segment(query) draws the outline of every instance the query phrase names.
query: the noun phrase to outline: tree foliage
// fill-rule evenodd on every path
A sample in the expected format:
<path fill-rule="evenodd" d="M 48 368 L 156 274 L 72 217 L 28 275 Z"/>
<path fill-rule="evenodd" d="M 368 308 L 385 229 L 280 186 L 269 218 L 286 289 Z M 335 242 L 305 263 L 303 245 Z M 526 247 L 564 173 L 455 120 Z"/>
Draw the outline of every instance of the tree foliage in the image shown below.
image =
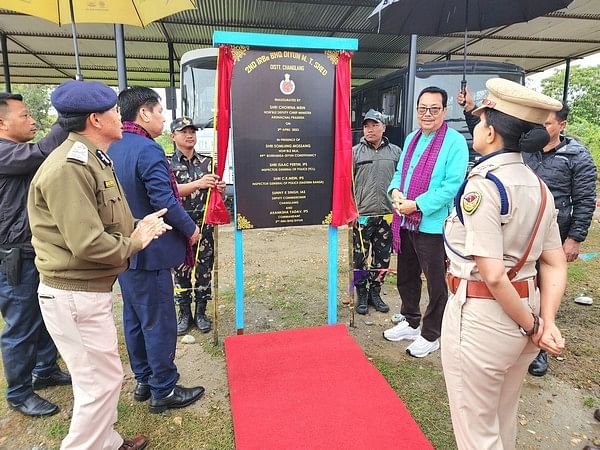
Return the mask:
<path fill-rule="evenodd" d="M 170 133 L 167 131 L 163 131 L 163 133 L 155 139 L 156 142 L 163 147 L 163 151 L 164 150 L 166 155 L 171 155 L 174 151 L 174 145 L 172 140 L 170 137 Z"/>
<path fill-rule="evenodd" d="M 51 105 L 50 100 L 50 93 L 54 86 L 46 85 L 28 85 L 18 84 L 13 86 L 13 92 L 16 93 L 21 94 L 25 103 L 28 107 L 37 124 L 38 130 L 35 138 L 36 140 L 47 133 L 53 122 L 55 121 L 56 117 L 49 114 Z"/>
<path fill-rule="evenodd" d="M 579 120 L 584 119 L 591 123 L 599 124 L 600 114 L 600 103 L 598 100 L 600 97 L 600 65 L 589 67 L 572 67 L 569 78 L 569 85 L 567 101 L 571 109 L 571 119 Z M 565 74 L 565 70 L 563 68 L 541 82 L 543 93 L 557 99 L 562 99 Z"/>

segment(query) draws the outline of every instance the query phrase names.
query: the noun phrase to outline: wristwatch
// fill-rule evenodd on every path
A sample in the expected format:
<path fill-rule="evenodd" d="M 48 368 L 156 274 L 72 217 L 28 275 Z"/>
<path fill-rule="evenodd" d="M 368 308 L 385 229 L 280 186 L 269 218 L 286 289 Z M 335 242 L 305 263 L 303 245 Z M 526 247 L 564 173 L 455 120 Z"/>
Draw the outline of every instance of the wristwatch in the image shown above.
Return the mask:
<path fill-rule="evenodd" d="M 540 317 L 533 313 L 532 314 L 534 320 L 533 327 L 530 331 L 526 331 L 525 329 L 520 326 L 519 327 L 520 333 L 524 336 L 531 336 L 536 335 L 539 329 L 539 318 Z"/>

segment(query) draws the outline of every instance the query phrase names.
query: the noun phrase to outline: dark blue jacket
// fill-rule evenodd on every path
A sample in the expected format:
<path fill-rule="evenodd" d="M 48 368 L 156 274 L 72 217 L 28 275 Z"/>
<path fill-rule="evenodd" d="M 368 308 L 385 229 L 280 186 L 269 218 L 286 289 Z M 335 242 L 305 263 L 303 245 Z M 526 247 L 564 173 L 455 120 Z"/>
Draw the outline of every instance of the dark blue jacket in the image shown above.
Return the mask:
<path fill-rule="evenodd" d="M 597 170 L 591 155 L 587 148 L 574 139 L 566 137 L 561 137 L 562 142 L 557 148 L 548 152 L 537 152 L 530 154 L 523 154 L 524 161 L 547 185 L 553 196 L 558 213 L 557 220 L 563 242 L 568 237 L 580 243 L 586 239 L 596 206 L 596 184 Z"/>
<path fill-rule="evenodd" d="M 174 228 L 153 241 L 147 248 L 131 257 L 130 269 L 156 270 L 176 267 L 184 261 L 186 251 L 187 239 L 193 235 L 196 225 L 185 211 L 172 190 L 167 160 L 161 146 L 152 140 L 143 136 L 125 132 L 122 139 L 112 144 L 107 152 L 113 161 L 115 172 L 125 192 L 126 197 L 134 217 L 140 219 L 148 214 L 163 208 L 168 208 L 168 212 L 164 217 L 165 221 Z"/>
<path fill-rule="evenodd" d="M 586 239 L 595 209 L 596 197 L 596 185 L 597 169 L 589 150 L 575 139 L 561 136 L 561 144 L 556 148 L 548 152 L 523 153 L 523 161 L 546 183 L 554 198 L 555 205 L 558 211 L 557 221 L 563 243 L 568 237 L 580 243 Z M 471 135 L 480 118 L 469 112 L 463 111 Z"/>

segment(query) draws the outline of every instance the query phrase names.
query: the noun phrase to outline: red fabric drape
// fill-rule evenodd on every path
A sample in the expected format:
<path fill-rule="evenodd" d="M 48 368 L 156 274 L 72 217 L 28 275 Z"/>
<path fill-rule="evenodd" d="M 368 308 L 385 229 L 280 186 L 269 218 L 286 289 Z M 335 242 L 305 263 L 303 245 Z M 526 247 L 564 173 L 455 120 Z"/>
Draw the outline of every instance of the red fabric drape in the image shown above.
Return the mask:
<path fill-rule="evenodd" d="M 216 124 L 217 130 L 217 175 L 222 178 L 225 168 L 229 139 L 231 104 L 230 94 L 233 65 L 234 61 L 230 46 L 224 45 L 219 47 L 218 64 L 217 110 Z M 230 223 L 230 218 L 221 195 L 213 191 L 210 196 L 207 208 L 206 223 L 211 224 L 225 224 Z"/>
<path fill-rule="evenodd" d="M 351 52 L 344 51 L 339 53 L 339 60 L 336 68 L 335 91 L 335 121 L 334 168 L 332 210 L 332 221 L 331 225 L 337 227 L 348 223 L 358 217 L 358 212 L 354 200 L 352 192 L 352 140 L 349 110 L 350 104 L 350 89 L 351 85 L 350 68 Z"/>

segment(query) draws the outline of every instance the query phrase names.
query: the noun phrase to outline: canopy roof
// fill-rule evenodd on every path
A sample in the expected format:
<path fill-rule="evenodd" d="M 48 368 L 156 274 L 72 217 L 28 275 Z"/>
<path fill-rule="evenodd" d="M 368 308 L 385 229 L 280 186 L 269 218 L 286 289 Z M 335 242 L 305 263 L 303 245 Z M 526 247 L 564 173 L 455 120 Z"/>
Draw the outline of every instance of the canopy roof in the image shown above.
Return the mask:
<path fill-rule="evenodd" d="M 410 37 L 378 33 L 370 27 L 367 17 L 380 0 L 199 0 L 197 9 L 182 12 L 141 28 L 124 26 L 128 85 L 169 86 L 169 42 L 174 45 L 176 85 L 179 79 L 178 60 L 185 51 L 212 46 L 212 33 L 217 30 L 311 35 L 359 39 L 359 51 L 354 55 L 352 69 L 354 86 L 382 76 L 407 65 Z M 600 0 L 574 0 L 570 7 L 528 22 L 468 34 L 468 58 L 517 64 L 530 73 L 543 70 L 584 56 L 600 52 Z M 57 84 L 75 76 L 75 62 L 70 25 L 61 26 L 41 19 L 0 9 L 0 34 L 6 34 L 11 83 Z M 99 80 L 111 85 L 117 85 L 116 51 L 113 25 L 78 24 L 77 29 L 83 74 L 86 80 Z M 421 35 L 418 39 L 418 63 L 462 58 L 463 33 L 439 37 Z M 4 76 L 0 72 L 0 82 L 4 82 Z"/>

